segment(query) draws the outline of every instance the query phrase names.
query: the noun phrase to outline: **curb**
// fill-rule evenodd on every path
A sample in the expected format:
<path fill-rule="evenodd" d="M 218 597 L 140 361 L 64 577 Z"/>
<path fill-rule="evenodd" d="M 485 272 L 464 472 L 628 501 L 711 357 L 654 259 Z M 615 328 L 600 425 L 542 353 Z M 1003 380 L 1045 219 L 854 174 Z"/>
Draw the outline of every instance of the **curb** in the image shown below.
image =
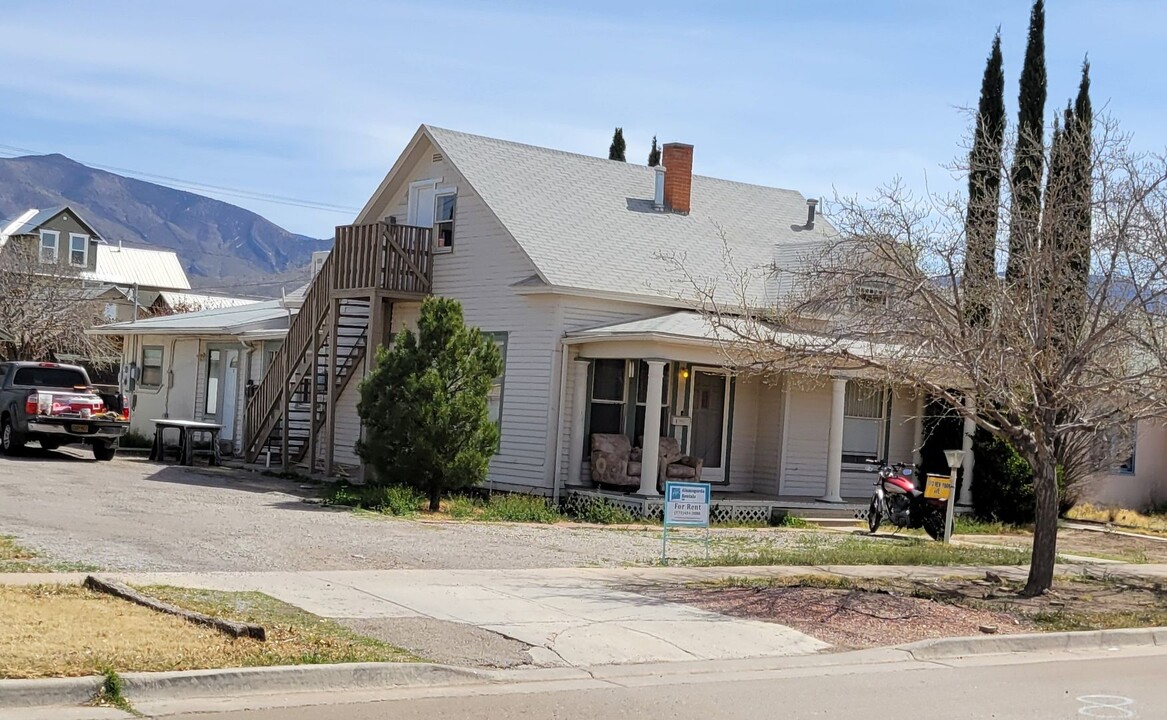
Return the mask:
<path fill-rule="evenodd" d="M 342 664 L 258 667 L 187 671 L 123 673 L 124 693 L 131 703 L 156 700 L 215 698 L 233 695 L 266 695 L 327 690 L 361 690 L 408 686 L 419 687 L 497 682 L 489 674 L 470 669 L 426 663 L 350 663 Z M 0 680 L 0 708 L 13 708 L 86 704 L 94 697 L 103 680 L 99 675 L 79 678 L 61 678 L 26 680 Z"/>
<path fill-rule="evenodd" d="M 933 660 L 985 655 L 1128 647 L 1167 646 L 1167 628 L 1155 627 L 1055 633 L 1034 633 L 933 639 L 901 645 L 895 647 L 910 653 L 915 660 Z"/>
<path fill-rule="evenodd" d="M 99 676 L 87 676 L 75 678 L 18 679 L 0 679 L 0 708 L 11 708 L 34 707 L 50 705 L 82 705 L 92 700 L 103 682 L 103 678 Z"/>

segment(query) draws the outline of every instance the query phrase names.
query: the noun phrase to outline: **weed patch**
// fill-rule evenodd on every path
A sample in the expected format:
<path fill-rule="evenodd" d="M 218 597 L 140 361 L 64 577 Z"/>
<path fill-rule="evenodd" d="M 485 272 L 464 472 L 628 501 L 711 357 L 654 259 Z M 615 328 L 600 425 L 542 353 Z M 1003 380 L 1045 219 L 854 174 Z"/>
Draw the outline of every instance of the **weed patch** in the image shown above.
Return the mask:
<path fill-rule="evenodd" d="M 501 493 L 492 495 L 486 503 L 481 516 L 481 520 L 551 524 L 561 521 L 564 517 L 545 497 L 515 493 Z"/>
<path fill-rule="evenodd" d="M 809 535 L 795 539 L 793 543 L 777 544 L 759 541 L 730 545 L 718 543 L 717 551 L 708 558 L 688 558 L 680 560 L 683 564 L 706 566 L 817 565 L 928 565 L 945 566 L 968 565 L 1026 565 L 1029 560 L 1029 552 L 1014 549 L 948 545 L 918 538 L 906 538 L 891 540 L 879 540 L 864 538 L 847 538 L 837 542 L 817 536 Z"/>

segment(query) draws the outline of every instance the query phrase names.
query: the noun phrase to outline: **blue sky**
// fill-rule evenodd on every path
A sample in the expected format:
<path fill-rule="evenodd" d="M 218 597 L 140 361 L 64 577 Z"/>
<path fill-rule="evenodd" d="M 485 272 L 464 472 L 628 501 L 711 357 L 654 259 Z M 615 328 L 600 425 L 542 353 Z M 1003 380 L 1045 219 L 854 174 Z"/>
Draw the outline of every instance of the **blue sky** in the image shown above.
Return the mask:
<path fill-rule="evenodd" d="M 797 189 L 809 196 L 866 192 L 898 174 L 917 187 L 955 187 L 943 165 L 957 156 L 968 121 L 958 108 L 975 105 L 985 58 L 996 26 L 1003 30 L 1008 99 L 1014 104 L 1029 10 L 1029 0 L 916 1 L 622 2 L 470 2 L 207 0 L 183 3 L 152 0 L 6 0 L 0 30 L 10 41 L 1 76 L 0 143 L 190 181 L 355 208 L 363 204 L 420 122 L 589 154 L 605 155 L 614 125 L 624 126 L 630 161 L 643 162 L 651 139 L 694 143 L 696 173 Z M 1075 91 L 1081 58 L 1090 52 L 1095 103 L 1119 119 L 1140 148 L 1159 149 L 1167 77 L 1160 71 L 1167 32 L 1167 3 L 1144 0 L 1049 0 L 1047 14 L 1050 114 Z M 353 215 L 224 196 L 296 232 L 325 237 Z"/>

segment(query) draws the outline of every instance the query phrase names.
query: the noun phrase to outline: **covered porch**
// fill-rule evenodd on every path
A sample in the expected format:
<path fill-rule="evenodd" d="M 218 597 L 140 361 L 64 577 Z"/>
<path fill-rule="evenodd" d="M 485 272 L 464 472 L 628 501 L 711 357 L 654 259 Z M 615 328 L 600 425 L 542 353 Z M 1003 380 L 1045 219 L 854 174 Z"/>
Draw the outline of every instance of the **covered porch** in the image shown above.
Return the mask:
<path fill-rule="evenodd" d="M 565 436 L 567 461 L 562 483 L 564 493 L 598 494 L 623 504 L 637 504 L 645 516 L 659 512 L 660 467 L 672 458 L 668 451 L 673 447 L 699 467 L 699 481 L 710 484 L 728 519 L 747 520 L 769 518 L 776 509 L 801 510 L 798 514 L 838 515 L 865 511 L 874 479 L 866 463 L 870 457 L 919 464 L 924 440 L 924 396 L 909 386 L 888 387 L 855 374 L 739 373 L 729 367 L 716 331 L 700 313 L 681 312 L 571 333 L 565 338 L 570 360 Z M 630 448 L 626 475 L 613 485 L 611 476 L 593 465 L 625 458 L 595 454 L 596 435 L 628 439 L 619 446 Z M 968 505 L 973 455 L 968 451 L 959 503 Z M 963 449 L 971 449 L 973 427 L 965 427 Z"/>

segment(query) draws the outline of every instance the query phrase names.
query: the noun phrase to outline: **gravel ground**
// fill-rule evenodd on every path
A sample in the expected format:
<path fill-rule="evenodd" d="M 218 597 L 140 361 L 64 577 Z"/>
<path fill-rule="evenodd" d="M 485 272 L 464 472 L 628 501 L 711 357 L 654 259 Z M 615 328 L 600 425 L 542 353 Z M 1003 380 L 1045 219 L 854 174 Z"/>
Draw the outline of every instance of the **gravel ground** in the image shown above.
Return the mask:
<path fill-rule="evenodd" d="M 101 464 L 70 448 L 50 453 L 33 449 L 23 458 L 0 458 L 0 534 L 15 535 L 21 543 L 61 561 L 93 564 L 106 569 L 129 571 L 282 571 L 412 568 L 457 568 L 461 569 L 608 566 L 653 562 L 660 554 L 660 529 L 621 531 L 567 525 L 543 526 L 490 523 L 435 523 L 375 517 L 303 502 L 316 491 L 289 481 L 231 469 L 164 466 L 128 457 Z M 765 537 L 769 542 L 784 543 L 802 533 L 742 530 L 717 532 L 719 539 Z M 670 557 L 705 552 L 698 543 L 670 543 Z"/>

